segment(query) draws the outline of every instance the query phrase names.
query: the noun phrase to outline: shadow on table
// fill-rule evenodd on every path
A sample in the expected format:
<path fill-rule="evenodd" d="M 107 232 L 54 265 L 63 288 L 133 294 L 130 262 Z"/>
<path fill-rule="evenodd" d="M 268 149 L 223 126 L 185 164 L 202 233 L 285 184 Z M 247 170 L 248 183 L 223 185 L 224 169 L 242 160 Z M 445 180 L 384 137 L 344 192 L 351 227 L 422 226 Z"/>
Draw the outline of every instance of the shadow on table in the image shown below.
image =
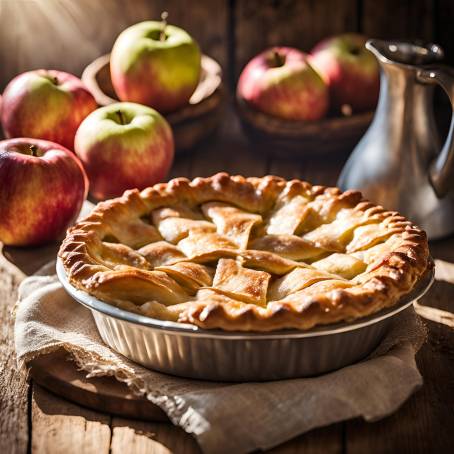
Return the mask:
<path fill-rule="evenodd" d="M 446 238 L 429 242 L 430 251 L 433 257 L 436 259 L 444 260 L 448 262 L 454 263 L 454 234 Z"/>
<path fill-rule="evenodd" d="M 3 246 L 2 253 L 5 259 L 14 265 L 26 275 L 30 275 L 36 272 L 36 271 L 47 263 L 55 258 L 59 247 L 59 243 L 51 243 L 44 246 L 23 248 L 17 247 Z"/>
<path fill-rule="evenodd" d="M 454 294 L 454 283 L 442 279 L 438 277 L 429 291 L 419 301 L 415 303 L 415 309 L 419 316 L 426 320 L 452 328 L 454 328 L 454 302 L 453 298 Z"/>
<path fill-rule="evenodd" d="M 451 282 L 438 278 L 437 277 L 432 286 L 427 293 L 427 294 L 422 297 L 419 302 L 425 306 L 429 306 L 448 311 L 454 312 L 454 282 Z M 453 279 L 454 281 L 454 274 Z"/>

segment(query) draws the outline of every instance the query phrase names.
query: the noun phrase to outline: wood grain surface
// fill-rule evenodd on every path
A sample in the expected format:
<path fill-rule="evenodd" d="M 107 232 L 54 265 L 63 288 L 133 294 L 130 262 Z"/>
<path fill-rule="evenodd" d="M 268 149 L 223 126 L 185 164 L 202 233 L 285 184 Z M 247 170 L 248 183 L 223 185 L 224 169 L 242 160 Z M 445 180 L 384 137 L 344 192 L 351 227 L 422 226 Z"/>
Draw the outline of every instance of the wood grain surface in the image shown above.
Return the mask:
<path fill-rule="evenodd" d="M 197 443 L 180 428 L 168 424 L 137 421 L 132 421 L 116 417 L 112 419 L 112 427 L 111 454 L 122 454 L 129 453 L 146 454 L 150 453 L 157 454 L 167 454 L 170 452 L 185 454 L 196 454 L 200 453 Z"/>
<path fill-rule="evenodd" d="M 26 451 L 28 440 L 28 419 L 27 408 L 28 386 L 24 376 L 17 371 L 14 353 L 13 324 L 12 312 L 17 296 L 17 286 L 24 277 L 23 273 L 1 255 L 0 260 L 0 452 L 21 453 Z M 2 447 L 9 448 L 5 452 Z"/>
<path fill-rule="evenodd" d="M 384 39 L 402 39 L 431 41 L 434 39 L 435 19 L 435 2 L 431 0 L 404 0 L 400 1 L 392 0 L 365 0 L 362 2 L 361 31 L 367 35 Z M 450 44 L 448 39 L 445 44 Z"/>
<path fill-rule="evenodd" d="M 33 429 L 31 437 L 31 451 L 38 453 L 51 453 L 78 454 L 82 452 L 86 454 L 100 454 L 109 453 L 111 438 L 111 431 L 110 427 L 111 417 L 105 414 L 101 414 L 61 399 L 35 384 L 33 388 L 31 403 L 31 425 Z"/>

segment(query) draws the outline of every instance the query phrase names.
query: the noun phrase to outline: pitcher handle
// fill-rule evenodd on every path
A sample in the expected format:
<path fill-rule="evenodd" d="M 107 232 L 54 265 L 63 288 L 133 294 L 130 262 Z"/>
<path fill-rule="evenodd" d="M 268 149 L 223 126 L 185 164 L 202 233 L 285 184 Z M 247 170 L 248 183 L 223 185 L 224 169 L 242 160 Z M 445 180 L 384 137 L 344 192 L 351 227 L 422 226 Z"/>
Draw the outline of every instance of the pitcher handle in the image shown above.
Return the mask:
<path fill-rule="evenodd" d="M 447 138 L 440 152 L 437 157 L 431 164 L 429 170 L 429 179 L 436 194 L 440 198 L 445 196 L 454 186 L 454 71 L 448 67 L 441 66 L 433 69 L 423 69 L 418 71 L 417 78 L 420 82 L 436 84 L 440 85 L 449 97 L 453 111 L 449 130 Z"/>

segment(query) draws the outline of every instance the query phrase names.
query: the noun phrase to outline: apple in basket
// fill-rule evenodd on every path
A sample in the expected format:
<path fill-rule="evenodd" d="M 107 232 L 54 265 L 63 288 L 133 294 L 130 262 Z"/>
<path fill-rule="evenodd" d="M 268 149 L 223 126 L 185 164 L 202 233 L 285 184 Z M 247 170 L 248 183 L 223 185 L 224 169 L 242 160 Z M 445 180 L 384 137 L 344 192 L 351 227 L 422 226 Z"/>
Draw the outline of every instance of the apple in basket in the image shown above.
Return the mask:
<path fill-rule="evenodd" d="M 98 109 L 90 114 L 82 123 L 77 132 L 75 142 L 75 152 L 82 162 L 87 172 L 90 183 L 90 192 L 96 199 L 104 199 L 119 196 L 127 189 L 136 188 L 142 189 L 161 181 L 165 178 L 172 164 L 174 153 L 174 143 L 171 128 L 165 119 L 156 111 L 149 107 L 134 103 L 115 103 Z"/>
<path fill-rule="evenodd" d="M 167 25 L 165 19 L 161 22 L 157 21 L 147 21 L 136 24 L 123 31 L 118 37 L 113 46 L 110 64 L 112 83 L 116 93 L 120 100 L 140 103 L 150 106 L 163 113 L 167 113 L 177 110 L 187 104 L 198 84 L 201 70 L 201 55 L 198 45 L 187 32 L 175 26 Z"/>
<path fill-rule="evenodd" d="M 37 139 L 19 138 L 0 141 L 0 241 L 7 245 L 16 246 L 36 245 L 45 243 L 59 238 L 76 218 L 87 195 L 88 181 L 81 163 L 73 153 L 59 144 Z"/>
<path fill-rule="evenodd" d="M 332 107 L 337 111 L 342 110 L 343 106 L 349 106 L 353 112 L 369 110 L 375 108 L 378 99 L 379 89 L 379 68 L 376 59 L 370 51 L 365 48 L 366 38 L 362 35 L 350 33 L 328 38 L 316 45 L 309 58 L 312 65 L 321 75 L 329 87 Z"/>
<path fill-rule="evenodd" d="M 59 143 L 70 150 L 74 150 L 74 138 L 78 127 L 84 118 L 98 107 L 95 99 L 85 87 L 80 79 L 73 75 L 59 71 L 42 69 L 27 72 L 15 77 L 7 86 L 3 94 L 1 119 L 6 138 L 19 137 L 26 137 L 43 139 Z"/>
<path fill-rule="evenodd" d="M 237 96 L 256 109 L 267 114 L 287 120 L 317 120 L 325 116 L 328 106 L 328 89 L 320 76 L 309 63 L 306 55 L 297 49 L 288 47 L 274 47 L 263 52 L 250 61 L 243 70 L 240 76 L 237 88 Z"/>

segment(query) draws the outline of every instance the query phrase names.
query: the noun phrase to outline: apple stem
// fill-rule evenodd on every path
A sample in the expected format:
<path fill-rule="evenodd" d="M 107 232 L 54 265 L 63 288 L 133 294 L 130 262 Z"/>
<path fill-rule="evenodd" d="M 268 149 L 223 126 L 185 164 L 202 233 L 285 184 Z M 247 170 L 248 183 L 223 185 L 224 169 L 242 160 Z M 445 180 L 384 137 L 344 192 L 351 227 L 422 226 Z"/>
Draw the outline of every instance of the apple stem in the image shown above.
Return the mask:
<path fill-rule="evenodd" d="M 37 157 L 38 146 L 37 148 L 37 146 L 33 144 L 32 146 L 31 144 L 29 148 L 32 156 Z"/>
<path fill-rule="evenodd" d="M 160 42 L 165 41 L 166 37 L 166 33 L 165 32 L 167 25 L 168 12 L 167 11 L 163 11 L 161 14 L 161 21 L 162 26 L 160 34 Z"/>
<path fill-rule="evenodd" d="M 59 81 L 57 77 L 55 76 L 54 75 L 53 80 L 54 84 L 57 85 L 59 84 Z"/>
<path fill-rule="evenodd" d="M 274 49 L 273 52 L 273 56 L 276 68 L 284 65 L 285 61 L 284 57 L 277 51 L 279 50 Z"/>
<path fill-rule="evenodd" d="M 121 110 L 117 110 L 116 113 L 116 114 L 118 117 L 120 124 L 124 125 L 125 123 L 126 125 L 126 120 L 124 114 Z"/>

